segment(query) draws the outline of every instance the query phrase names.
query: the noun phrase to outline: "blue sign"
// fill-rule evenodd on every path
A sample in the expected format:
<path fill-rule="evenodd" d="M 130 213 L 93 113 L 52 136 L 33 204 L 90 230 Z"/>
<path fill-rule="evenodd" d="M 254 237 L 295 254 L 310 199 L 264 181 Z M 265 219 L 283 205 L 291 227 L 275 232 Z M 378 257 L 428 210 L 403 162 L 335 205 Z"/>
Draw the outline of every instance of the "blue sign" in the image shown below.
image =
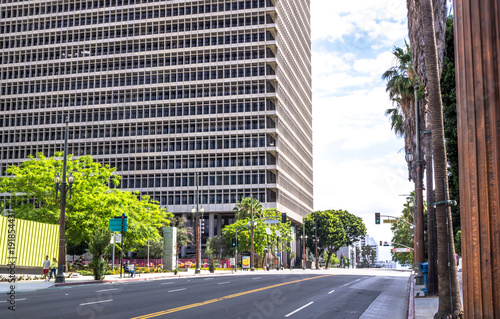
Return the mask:
<path fill-rule="evenodd" d="M 124 218 L 123 221 L 123 230 L 122 227 L 122 218 L 116 218 L 112 219 L 109 219 L 109 230 L 111 231 L 115 231 L 119 232 L 123 231 L 127 231 L 127 218 Z"/>

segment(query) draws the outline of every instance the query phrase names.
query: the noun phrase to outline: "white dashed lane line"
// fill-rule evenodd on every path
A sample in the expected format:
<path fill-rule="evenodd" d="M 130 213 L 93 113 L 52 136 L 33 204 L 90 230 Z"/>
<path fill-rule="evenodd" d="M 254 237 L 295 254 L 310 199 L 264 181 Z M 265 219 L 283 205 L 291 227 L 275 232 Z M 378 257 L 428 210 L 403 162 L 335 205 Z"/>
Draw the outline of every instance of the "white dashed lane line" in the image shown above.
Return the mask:
<path fill-rule="evenodd" d="M 335 290 L 330 290 L 332 291 L 328 292 L 328 294 L 332 294 Z"/>
<path fill-rule="evenodd" d="M 95 291 L 96 292 L 100 292 L 113 291 L 118 290 L 118 288 L 113 288 L 115 289 L 106 289 Z"/>
<path fill-rule="evenodd" d="M 98 301 L 85 303 L 79 304 L 80 306 L 93 304 L 102 303 L 109 302 L 113 301 L 113 299 L 109 299 L 109 300 Z"/>
<path fill-rule="evenodd" d="M 224 284 L 228 284 L 231 282 L 222 282 L 217 284 L 221 285 Z"/>
<path fill-rule="evenodd" d="M 296 313 L 314 303 L 312 302 L 309 303 L 301 307 L 290 313 L 284 316 L 287 317 L 288 317 Z"/>
<path fill-rule="evenodd" d="M 180 289 L 170 290 L 168 291 L 169 293 L 172 292 L 183 291 L 187 289 L 188 288 L 184 288 Z"/>
<path fill-rule="evenodd" d="M 172 284 L 175 282 L 169 282 L 165 283 L 161 283 L 161 285 L 165 285 Z"/>

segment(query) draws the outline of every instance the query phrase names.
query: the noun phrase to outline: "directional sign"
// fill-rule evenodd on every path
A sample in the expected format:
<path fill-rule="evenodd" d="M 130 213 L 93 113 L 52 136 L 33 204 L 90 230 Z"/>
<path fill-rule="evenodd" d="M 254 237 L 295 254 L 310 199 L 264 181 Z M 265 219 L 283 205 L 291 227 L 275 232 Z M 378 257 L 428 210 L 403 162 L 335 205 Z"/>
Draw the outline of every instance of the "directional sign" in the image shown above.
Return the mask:
<path fill-rule="evenodd" d="M 393 250 L 391 250 L 395 253 L 400 252 L 410 252 L 411 250 L 411 248 L 393 248 Z"/>
<path fill-rule="evenodd" d="M 122 231 L 122 218 L 116 218 L 112 219 L 109 219 L 109 230 L 112 231 L 116 231 L 120 232 Z M 124 222 L 123 227 L 123 231 L 127 231 L 127 219 L 126 217 L 123 221 Z"/>
<path fill-rule="evenodd" d="M 397 220 L 395 219 L 386 219 L 388 220 L 383 220 L 383 223 L 397 223 Z"/>

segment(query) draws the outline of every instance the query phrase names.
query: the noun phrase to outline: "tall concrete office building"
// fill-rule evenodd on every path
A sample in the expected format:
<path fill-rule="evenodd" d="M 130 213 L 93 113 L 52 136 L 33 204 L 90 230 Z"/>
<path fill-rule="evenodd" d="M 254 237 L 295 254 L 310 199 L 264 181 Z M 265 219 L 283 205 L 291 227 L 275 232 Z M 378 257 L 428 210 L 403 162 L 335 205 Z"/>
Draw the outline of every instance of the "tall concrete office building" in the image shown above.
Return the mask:
<path fill-rule="evenodd" d="M 63 149 L 65 117 L 69 118 L 69 152 L 75 156 L 90 155 L 97 161 L 115 167 L 122 178 L 121 188 L 148 194 L 172 212 L 189 215 L 195 202 L 196 186 L 195 175 L 199 173 L 200 202 L 208 219 L 206 235 L 219 233 L 222 226 L 230 222 L 233 206 L 243 197 L 256 196 L 266 208 L 276 208 L 297 223 L 313 208 L 313 197 L 310 0 L 205 0 L 105 0 L 83 1 L 78 0 L 34 1 L 0 0 L 1 15 L 0 22 L 0 128 L 1 134 L 0 173 L 3 177 L 7 166 L 20 163 L 29 155 L 41 152 L 48 156 Z"/>

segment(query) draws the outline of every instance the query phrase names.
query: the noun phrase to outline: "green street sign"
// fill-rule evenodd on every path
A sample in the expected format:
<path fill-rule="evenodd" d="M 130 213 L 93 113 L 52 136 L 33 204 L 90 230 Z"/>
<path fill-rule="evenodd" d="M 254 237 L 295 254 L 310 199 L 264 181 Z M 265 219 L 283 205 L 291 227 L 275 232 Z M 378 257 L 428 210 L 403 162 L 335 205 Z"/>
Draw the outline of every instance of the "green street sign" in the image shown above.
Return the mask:
<path fill-rule="evenodd" d="M 123 221 L 123 231 L 122 229 L 122 218 L 116 218 L 112 219 L 109 219 L 109 230 L 111 231 L 115 231 L 119 232 L 124 231 L 127 231 L 127 219 L 126 217 Z"/>

